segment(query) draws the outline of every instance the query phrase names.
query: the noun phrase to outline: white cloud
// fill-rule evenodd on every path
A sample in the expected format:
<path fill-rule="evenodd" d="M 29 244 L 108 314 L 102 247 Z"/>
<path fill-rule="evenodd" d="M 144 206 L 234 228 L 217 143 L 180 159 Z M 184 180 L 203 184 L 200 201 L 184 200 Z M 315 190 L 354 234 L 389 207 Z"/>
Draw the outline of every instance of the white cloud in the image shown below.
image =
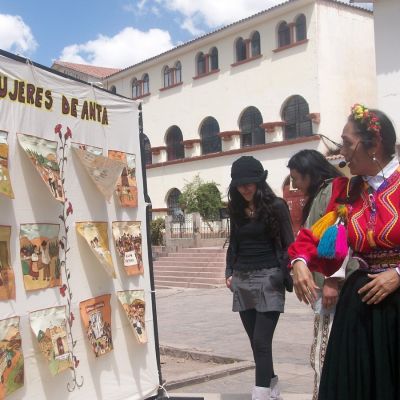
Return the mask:
<path fill-rule="evenodd" d="M 37 47 L 37 43 L 33 35 L 29 26 L 25 24 L 23 20 L 20 16 L 16 16 L 4 14 L 0 14 L 0 48 L 15 53 L 27 56 L 33 53 Z"/>
<path fill-rule="evenodd" d="M 81 44 L 74 44 L 64 48 L 59 59 L 65 61 L 108 67 L 114 67 L 123 68 L 132 65 L 168 50 L 174 47 L 170 34 L 166 31 L 158 29 L 151 29 L 145 32 L 129 27 L 127 27 L 113 37 L 108 37 L 100 34 L 97 39 Z"/>
<path fill-rule="evenodd" d="M 252 15 L 269 8 L 285 2 L 285 0 L 204 0 L 199 1 L 187 0 L 152 0 L 156 3 L 170 10 L 179 14 L 183 17 L 181 28 L 186 30 L 196 36 L 201 31 L 199 27 L 202 24 L 209 28 L 214 28 L 234 22 Z M 348 3 L 350 0 L 340 0 Z M 363 6 L 363 4 L 358 5 Z"/>

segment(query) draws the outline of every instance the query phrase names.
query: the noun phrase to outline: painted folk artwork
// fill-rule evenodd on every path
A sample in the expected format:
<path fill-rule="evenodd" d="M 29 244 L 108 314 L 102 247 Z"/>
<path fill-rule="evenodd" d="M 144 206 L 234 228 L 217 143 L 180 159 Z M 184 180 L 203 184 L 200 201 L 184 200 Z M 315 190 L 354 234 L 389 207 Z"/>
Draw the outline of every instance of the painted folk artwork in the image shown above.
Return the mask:
<path fill-rule="evenodd" d="M 70 351 L 67 336 L 66 306 L 59 306 L 35 311 L 30 313 L 30 324 L 38 343 L 39 347 L 47 362 L 51 373 L 54 376 L 72 367 L 72 355 Z"/>
<path fill-rule="evenodd" d="M 115 191 L 120 203 L 121 207 L 137 207 L 138 203 L 138 194 L 136 178 L 136 164 L 135 155 L 133 154 L 113 150 L 109 150 L 108 155 L 110 159 L 117 160 L 123 162 L 125 165 L 119 178 L 117 184 Z"/>
<path fill-rule="evenodd" d="M 76 229 L 79 234 L 84 238 L 92 251 L 100 263 L 111 277 L 114 278 L 116 277 L 115 271 L 111 255 L 109 248 L 109 242 L 107 230 L 108 230 L 108 226 L 107 222 L 76 222 Z"/>
<path fill-rule="evenodd" d="M 24 360 L 22 352 L 20 331 L 19 328 L 19 317 L 12 317 L 0 321 L 0 399 L 3 399 L 24 385 Z"/>
<path fill-rule="evenodd" d="M 6 131 L 0 131 L 0 193 L 12 199 L 14 198 L 14 194 L 12 188 L 9 172 L 9 166 L 8 162 L 9 154 L 9 149 L 7 140 L 8 134 Z"/>
<path fill-rule="evenodd" d="M 62 282 L 59 254 L 59 242 L 58 237 L 60 228 L 58 224 L 21 224 L 20 229 L 20 254 L 25 290 L 30 291 L 54 287 L 61 286 Z"/>
<path fill-rule="evenodd" d="M 11 266 L 10 259 L 10 246 L 11 230 L 11 226 L 0 226 L 0 300 L 4 300 L 15 299 L 15 279 L 14 272 Z"/>
<path fill-rule="evenodd" d="M 107 294 L 80 302 L 80 311 L 82 322 L 87 334 L 88 339 L 96 357 L 101 356 L 109 352 L 113 349 L 111 326 L 111 312 L 110 299 L 111 295 Z"/>
<path fill-rule="evenodd" d="M 137 221 L 114 221 L 112 224 L 112 228 L 116 249 L 123 262 L 124 268 L 127 275 L 136 275 L 143 274 L 142 245 L 141 226 L 141 222 Z"/>
<path fill-rule="evenodd" d="M 142 344 L 147 343 L 147 338 L 145 316 L 145 309 L 144 290 L 128 290 L 126 291 L 118 291 L 117 296 L 127 316 L 136 338 L 138 342 Z"/>
<path fill-rule="evenodd" d="M 97 156 L 103 155 L 103 149 L 99 147 L 93 146 L 75 142 L 72 142 L 71 145 L 72 148 L 77 148 L 82 150 L 87 151 Z"/>
<path fill-rule="evenodd" d="M 37 137 L 23 134 L 18 134 L 18 139 L 20 144 L 50 191 L 54 198 L 61 202 L 65 201 L 63 186 L 60 176 L 60 172 L 57 159 L 57 149 L 58 145 L 56 141 L 52 141 Z"/>
<path fill-rule="evenodd" d="M 125 164 L 120 161 L 110 159 L 110 158 L 95 154 L 91 151 L 72 146 L 73 150 L 96 186 L 106 199 L 108 201 L 110 200 L 115 189 L 119 178 L 125 166 Z"/>

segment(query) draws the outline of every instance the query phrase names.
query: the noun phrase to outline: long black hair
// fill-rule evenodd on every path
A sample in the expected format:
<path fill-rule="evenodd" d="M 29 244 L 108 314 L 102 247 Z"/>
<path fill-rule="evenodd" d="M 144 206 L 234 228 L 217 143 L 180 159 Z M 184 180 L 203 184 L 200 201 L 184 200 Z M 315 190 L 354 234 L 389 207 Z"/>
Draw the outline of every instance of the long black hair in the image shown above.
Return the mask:
<path fill-rule="evenodd" d="M 268 232 L 271 238 L 278 236 L 280 232 L 276 210 L 274 204 L 277 197 L 269 185 L 264 180 L 256 184 L 256 191 L 253 200 L 255 215 L 255 219 L 265 222 L 265 223 L 268 228 Z M 246 218 L 245 208 L 248 207 L 248 203 L 239 192 L 235 186 L 230 185 L 228 192 L 228 208 L 232 224 L 235 226 L 241 225 Z"/>
<path fill-rule="evenodd" d="M 344 175 L 327 161 L 327 160 L 322 154 L 315 150 L 306 149 L 300 151 L 291 157 L 287 166 L 290 169 L 296 170 L 302 177 L 309 176 L 310 180 L 310 185 L 307 190 L 307 199 L 302 211 L 302 226 L 307 219 L 314 199 L 320 190 L 327 185 L 326 180 L 342 176 Z"/>
<path fill-rule="evenodd" d="M 369 109 L 369 112 L 375 114 L 378 119 L 380 126 L 380 134 L 383 150 L 383 155 L 389 159 L 392 159 L 396 152 L 396 132 L 393 124 L 386 114 L 379 110 L 373 109 Z M 357 134 L 359 135 L 361 144 L 365 150 L 369 149 L 377 144 L 377 138 L 376 134 L 368 130 L 368 125 L 366 119 L 355 119 L 352 113 L 348 118 L 348 122 L 352 123 Z M 357 176 L 352 179 L 348 196 L 344 199 L 338 199 L 338 202 L 351 204 L 359 198 L 363 189 L 364 181 L 361 176 Z"/>

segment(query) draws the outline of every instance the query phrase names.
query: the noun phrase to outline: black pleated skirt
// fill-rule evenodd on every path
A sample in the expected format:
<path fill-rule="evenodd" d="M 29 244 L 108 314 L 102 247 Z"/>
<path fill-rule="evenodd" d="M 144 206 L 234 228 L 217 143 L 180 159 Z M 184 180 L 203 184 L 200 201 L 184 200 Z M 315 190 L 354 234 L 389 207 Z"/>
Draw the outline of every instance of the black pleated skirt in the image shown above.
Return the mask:
<path fill-rule="evenodd" d="M 368 305 L 362 302 L 360 295 L 356 292 L 370 280 L 365 272 L 356 271 L 347 280 L 341 292 L 331 332 L 320 383 L 319 400 L 400 400 L 400 289 L 398 289 L 377 305 Z"/>

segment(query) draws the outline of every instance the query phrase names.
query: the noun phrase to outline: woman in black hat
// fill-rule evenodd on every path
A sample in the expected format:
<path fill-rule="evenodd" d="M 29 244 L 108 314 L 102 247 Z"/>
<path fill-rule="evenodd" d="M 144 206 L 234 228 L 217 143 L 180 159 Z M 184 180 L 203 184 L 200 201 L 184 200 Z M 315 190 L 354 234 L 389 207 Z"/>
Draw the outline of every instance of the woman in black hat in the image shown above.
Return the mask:
<path fill-rule="evenodd" d="M 284 310 L 285 288 L 291 290 L 291 278 L 288 274 L 286 249 L 293 240 L 293 235 L 289 211 L 285 202 L 276 196 L 266 182 L 267 173 L 260 162 L 252 156 L 242 156 L 232 164 L 231 175 L 232 180 L 228 191 L 228 206 L 231 222 L 230 242 L 227 254 L 226 283 L 233 293 L 233 311 L 238 312 L 250 341 L 256 366 L 255 377 L 255 384 L 252 395 L 253 400 L 281 399 L 274 372 L 272 356 L 272 339 L 279 316 Z"/>

